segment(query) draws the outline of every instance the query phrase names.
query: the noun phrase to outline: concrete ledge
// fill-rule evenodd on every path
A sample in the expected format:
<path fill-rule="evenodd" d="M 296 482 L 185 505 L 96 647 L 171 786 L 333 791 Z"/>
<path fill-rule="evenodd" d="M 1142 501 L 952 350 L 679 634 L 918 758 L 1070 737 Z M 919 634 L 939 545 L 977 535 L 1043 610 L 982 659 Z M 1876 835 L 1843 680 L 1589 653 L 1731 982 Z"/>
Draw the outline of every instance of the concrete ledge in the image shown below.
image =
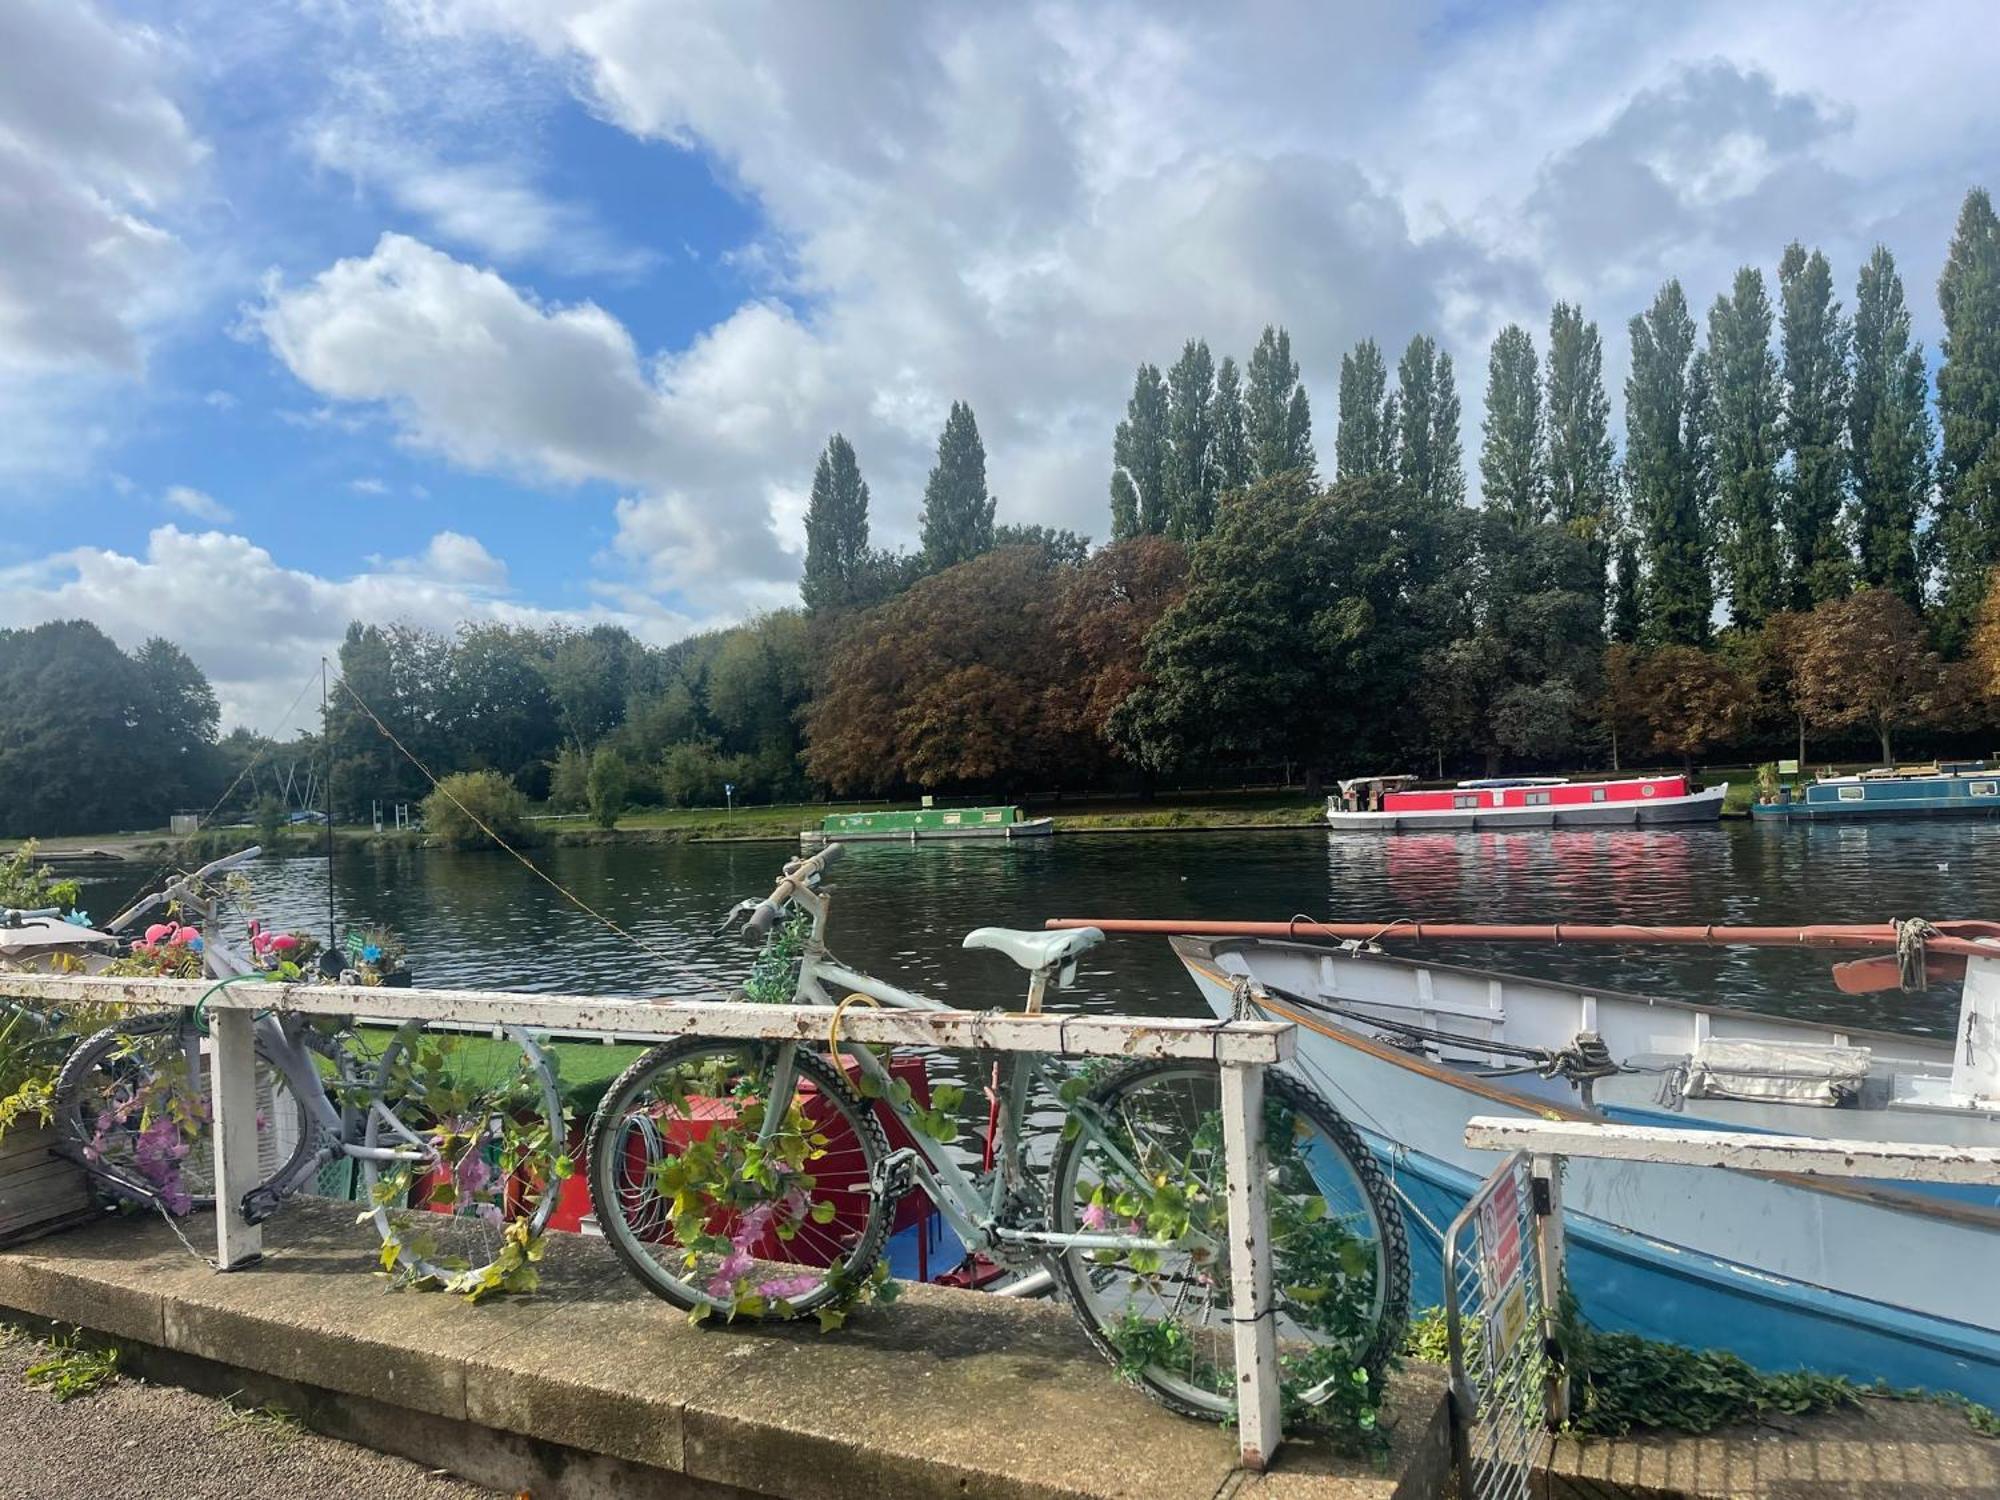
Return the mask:
<path fill-rule="evenodd" d="M 1536 1493 L 1552 1500 L 1868 1500 L 1987 1500 L 2000 1495 L 2000 1441 L 1975 1433 L 1961 1411 L 1932 1404 L 1868 1399 L 1855 1409 L 1808 1418 L 1775 1418 L 1770 1426 L 1728 1429 L 1710 1435 L 1638 1434 L 1613 1441 L 1555 1441 Z"/>
<path fill-rule="evenodd" d="M 1427 1368 L 1409 1370 L 1392 1393 L 1393 1451 L 1382 1468 L 1290 1442 L 1268 1476 L 1240 1472 L 1230 1432 L 1174 1416 L 1115 1380 L 1062 1308 L 917 1287 L 891 1309 L 866 1312 L 833 1337 L 805 1327 L 702 1329 L 642 1289 L 597 1241 L 554 1236 L 539 1295 L 474 1308 L 439 1294 L 385 1293 L 371 1277 L 373 1238 L 347 1208 L 300 1202 L 266 1226 L 267 1258 L 255 1268 L 222 1276 L 189 1254 L 158 1217 L 116 1218 L 0 1254 L 0 1306 L 34 1319 L 75 1324 L 131 1346 L 138 1367 L 166 1380 L 281 1400 L 323 1430 L 504 1487 L 532 1487 L 537 1496 L 775 1496 L 795 1500 L 980 1496 L 1006 1500 L 1211 1500 L 1220 1495 L 1268 1500 L 1413 1499 L 1440 1494 L 1448 1462 L 1442 1377 Z M 206 1223 L 194 1223 L 189 1238 L 202 1246 Z"/>

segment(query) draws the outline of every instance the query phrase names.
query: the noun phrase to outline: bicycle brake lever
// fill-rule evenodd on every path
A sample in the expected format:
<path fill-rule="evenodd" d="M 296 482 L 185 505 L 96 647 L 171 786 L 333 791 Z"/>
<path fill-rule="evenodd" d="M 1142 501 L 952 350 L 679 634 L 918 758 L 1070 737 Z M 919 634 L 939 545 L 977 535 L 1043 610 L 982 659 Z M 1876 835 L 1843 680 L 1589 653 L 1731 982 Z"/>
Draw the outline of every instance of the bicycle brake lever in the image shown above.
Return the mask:
<path fill-rule="evenodd" d="M 756 909 L 760 902 L 754 898 L 746 898 L 732 906 L 714 930 L 717 935 L 727 934 L 743 918 Z"/>

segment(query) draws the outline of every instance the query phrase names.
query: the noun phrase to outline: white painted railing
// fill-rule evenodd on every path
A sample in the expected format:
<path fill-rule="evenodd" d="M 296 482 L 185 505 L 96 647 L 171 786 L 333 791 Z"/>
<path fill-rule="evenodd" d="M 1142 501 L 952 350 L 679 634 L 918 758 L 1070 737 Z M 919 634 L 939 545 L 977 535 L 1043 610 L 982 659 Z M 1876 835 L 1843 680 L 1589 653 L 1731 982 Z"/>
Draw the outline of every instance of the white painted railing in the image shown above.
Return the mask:
<path fill-rule="evenodd" d="M 242 1198 L 259 1179 L 255 1125 L 253 1019 L 259 1011 L 332 1015 L 396 1024 L 415 1021 L 463 1028 L 513 1026 L 554 1033 L 648 1042 L 688 1035 L 824 1043 L 836 1014 L 834 1007 L 675 999 L 652 1001 L 564 995 L 271 983 L 216 985 L 206 981 L 8 974 L 0 977 L 0 993 L 61 1003 L 107 1003 L 161 1009 L 192 1005 L 205 996 L 212 1036 L 211 1065 L 216 1138 L 218 1265 L 229 1269 L 254 1263 L 262 1251 L 261 1230 L 241 1217 Z M 850 1007 L 838 1020 L 842 1042 L 952 1049 L 1043 1053 L 1074 1058 L 1190 1059 L 1215 1062 L 1220 1072 L 1231 1242 L 1249 1253 L 1232 1255 L 1232 1317 L 1240 1387 L 1238 1438 L 1244 1465 L 1262 1470 L 1281 1443 L 1279 1379 L 1269 1249 L 1263 1237 L 1266 1172 L 1262 1129 L 1263 1070 L 1294 1055 L 1294 1027 L 1289 1023 L 1246 1020 L 1208 1021 L 1064 1014 L 916 1010 Z"/>
<path fill-rule="evenodd" d="M 1578 1156 L 1684 1166 L 1720 1167 L 1765 1172 L 1966 1184 L 2000 1184 L 2000 1148 L 1839 1139 L 1504 1117 L 1475 1117 L 1468 1122 L 1464 1139 L 1470 1148 L 1500 1151 L 1525 1151 L 1538 1156 Z"/>

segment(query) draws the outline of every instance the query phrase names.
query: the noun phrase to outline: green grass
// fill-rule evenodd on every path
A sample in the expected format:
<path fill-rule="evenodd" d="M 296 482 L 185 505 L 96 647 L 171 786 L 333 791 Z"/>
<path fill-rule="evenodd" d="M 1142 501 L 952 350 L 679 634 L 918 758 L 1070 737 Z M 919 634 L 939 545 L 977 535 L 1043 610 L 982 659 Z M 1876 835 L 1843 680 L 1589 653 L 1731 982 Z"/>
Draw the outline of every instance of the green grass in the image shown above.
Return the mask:
<path fill-rule="evenodd" d="M 118 1375 L 119 1353 L 115 1348 L 91 1349 L 77 1343 L 80 1331 L 69 1336 L 52 1338 L 42 1359 L 26 1367 L 22 1379 L 28 1388 L 47 1392 L 58 1403 L 93 1394 L 115 1381 Z"/>

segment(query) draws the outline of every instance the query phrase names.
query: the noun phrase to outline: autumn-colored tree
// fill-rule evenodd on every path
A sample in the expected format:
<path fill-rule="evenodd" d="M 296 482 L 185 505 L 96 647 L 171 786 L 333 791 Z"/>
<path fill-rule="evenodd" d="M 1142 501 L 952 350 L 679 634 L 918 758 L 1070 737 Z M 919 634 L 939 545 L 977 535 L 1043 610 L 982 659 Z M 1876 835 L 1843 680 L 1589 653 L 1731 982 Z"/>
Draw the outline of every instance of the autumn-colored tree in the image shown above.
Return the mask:
<path fill-rule="evenodd" d="M 1638 674 L 1638 688 L 1644 705 L 1643 716 L 1655 746 L 1681 757 L 1684 767 L 1691 769 L 1693 756 L 1730 742 L 1740 733 L 1747 716 L 1749 697 L 1743 682 L 1718 655 L 1692 646 L 1666 645 L 1649 652 Z"/>
<path fill-rule="evenodd" d="M 1187 587 L 1187 549 L 1171 538 L 1142 535 L 1103 547 L 1081 567 L 1065 571 L 1054 600 L 1050 623 L 1063 657 L 1046 693 L 1054 724 L 1066 733 L 1095 740 L 1107 753 L 1116 749 L 1106 733 L 1112 712 L 1143 679 L 1144 637 Z"/>
<path fill-rule="evenodd" d="M 1613 772 L 1621 769 L 1621 757 L 1644 751 L 1648 730 L 1644 679 L 1645 653 L 1633 643 L 1620 641 L 1610 644 L 1604 652 L 1601 689 L 1597 705 L 1599 719 L 1607 734 Z"/>
<path fill-rule="evenodd" d="M 882 790 L 899 784 L 930 788 L 1017 784 L 1030 773 L 1049 774 L 1074 760 L 1077 746 L 1050 714 L 1043 690 L 1057 648 L 1049 620 L 1056 590 L 1056 569 L 1044 547 L 995 549 L 925 580 L 906 593 L 862 617 L 833 650 L 808 720 L 807 768 L 814 778 L 842 791 Z"/>
<path fill-rule="evenodd" d="M 1945 685 L 1939 657 L 1927 648 L 1923 622 L 1911 607 L 1890 590 L 1871 588 L 1821 604 L 1802 620 L 1795 670 L 1795 693 L 1804 717 L 1812 726 L 1832 730 L 1867 726 L 1877 734 L 1884 764 L 1893 761 L 1892 731 L 1927 722 L 1937 712 Z"/>
<path fill-rule="evenodd" d="M 1973 668 L 1971 685 L 1982 698 L 2000 700 L 2000 565 L 1988 570 L 1986 587 L 1968 649 L 1968 658 Z"/>
<path fill-rule="evenodd" d="M 1759 741 L 1784 735 L 1795 740 L 1797 757 L 1802 766 L 1806 759 L 1806 737 L 1809 726 L 1797 696 L 1798 661 L 1808 614 L 1782 610 L 1771 613 L 1758 630 L 1733 629 L 1724 633 L 1718 643 L 1725 659 L 1743 682 L 1747 695 L 1744 734 Z"/>

